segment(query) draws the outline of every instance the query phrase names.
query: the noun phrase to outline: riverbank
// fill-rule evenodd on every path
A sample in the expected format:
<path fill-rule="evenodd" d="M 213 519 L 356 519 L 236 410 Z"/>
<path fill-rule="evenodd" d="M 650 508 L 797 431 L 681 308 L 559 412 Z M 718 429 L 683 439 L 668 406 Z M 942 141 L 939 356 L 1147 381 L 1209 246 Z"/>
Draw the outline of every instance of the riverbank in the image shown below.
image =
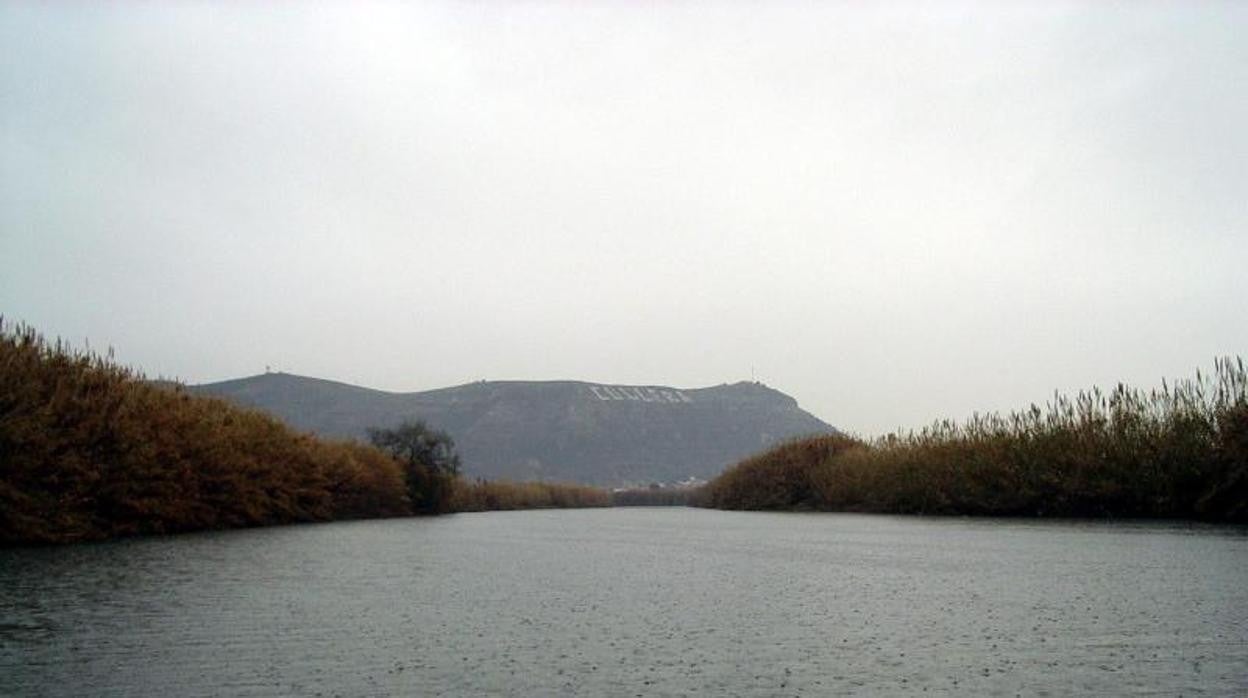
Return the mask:
<path fill-rule="evenodd" d="M 176 383 L 154 382 L 106 357 L 47 341 L 29 326 L 6 327 L 0 318 L 0 545 L 61 543 L 129 536 L 347 519 L 395 517 L 414 514 L 404 469 L 386 453 L 362 443 L 321 439 L 295 431 L 269 415 L 212 398 L 191 395 Z M 472 482 L 455 478 L 443 489 L 449 501 L 435 503 L 434 512 L 608 505 L 609 492 L 580 486 L 543 483 Z"/>
<path fill-rule="evenodd" d="M 609 492 L 600 488 L 567 483 L 491 481 L 480 480 L 472 481 L 461 478 L 455 482 L 449 505 L 450 512 L 501 511 L 527 509 L 572 508 L 612 507 L 612 498 Z"/>
<path fill-rule="evenodd" d="M 703 506 L 726 509 L 843 511 L 909 514 L 1145 518 L 1182 518 L 1227 522 L 1248 522 L 1248 380 L 1242 360 L 1217 360 L 1214 372 L 1147 392 L 1120 385 L 1108 394 L 1094 389 L 1071 398 L 1057 394 L 1051 403 L 1004 415 L 977 416 L 963 424 L 944 420 L 918 432 L 896 433 L 868 441 L 842 436 L 828 436 L 790 442 L 742 462 L 709 483 L 696 502 Z"/>

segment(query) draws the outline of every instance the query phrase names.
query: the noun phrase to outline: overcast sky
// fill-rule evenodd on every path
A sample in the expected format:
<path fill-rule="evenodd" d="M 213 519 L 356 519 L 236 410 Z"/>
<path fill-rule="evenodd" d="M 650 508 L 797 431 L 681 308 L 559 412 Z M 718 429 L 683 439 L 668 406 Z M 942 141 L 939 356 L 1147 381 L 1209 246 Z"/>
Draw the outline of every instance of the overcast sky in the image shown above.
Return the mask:
<path fill-rule="evenodd" d="M 485 379 L 565 379 L 697 387 L 758 377 L 832 424 L 867 435 L 1046 400 L 1054 391 L 1127 381 L 1147 388 L 1248 349 L 1248 3 L 915 3 L 417 3 L 394 5 L 272 3 L 3 3 L 0 11 L 0 313 L 81 345 L 85 339 L 148 373 L 203 383 L 276 369 L 404 392 Z"/>

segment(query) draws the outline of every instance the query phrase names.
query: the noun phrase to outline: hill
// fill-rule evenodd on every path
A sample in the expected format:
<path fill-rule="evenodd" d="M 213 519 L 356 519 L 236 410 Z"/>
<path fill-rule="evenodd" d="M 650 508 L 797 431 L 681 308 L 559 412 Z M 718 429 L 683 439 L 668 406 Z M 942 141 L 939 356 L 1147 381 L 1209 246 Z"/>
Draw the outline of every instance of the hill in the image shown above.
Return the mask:
<path fill-rule="evenodd" d="M 619 386 L 570 381 L 529 382 L 517 381 L 480 382 L 424 392 L 392 393 L 337 382 L 281 373 L 269 373 L 246 378 L 190 387 L 192 391 L 263 409 L 293 426 L 325 436 L 364 438 L 367 428 L 392 426 L 405 418 L 421 419 L 452 434 L 458 446 L 468 475 L 489 478 L 572 481 L 605 485 L 713 477 L 738 460 L 792 437 L 835 432 L 832 427 L 801 409 L 793 398 L 761 384 L 745 382 L 698 389 L 680 389 L 662 386 Z"/>

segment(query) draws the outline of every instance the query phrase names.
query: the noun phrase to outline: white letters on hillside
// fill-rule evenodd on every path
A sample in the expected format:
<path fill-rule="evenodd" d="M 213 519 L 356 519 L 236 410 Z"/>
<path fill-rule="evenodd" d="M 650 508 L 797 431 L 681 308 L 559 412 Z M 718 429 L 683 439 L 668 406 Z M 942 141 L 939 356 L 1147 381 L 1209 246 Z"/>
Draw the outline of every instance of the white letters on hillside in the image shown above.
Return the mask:
<path fill-rule="evenodd" d="M 614 386 L 592 385 L 588 387 L 597 399 L 604 401 L 626 400 L 661 403 L 689 403 L 693 400 L 681 391 L 662 388 L 631 386 Z"/>

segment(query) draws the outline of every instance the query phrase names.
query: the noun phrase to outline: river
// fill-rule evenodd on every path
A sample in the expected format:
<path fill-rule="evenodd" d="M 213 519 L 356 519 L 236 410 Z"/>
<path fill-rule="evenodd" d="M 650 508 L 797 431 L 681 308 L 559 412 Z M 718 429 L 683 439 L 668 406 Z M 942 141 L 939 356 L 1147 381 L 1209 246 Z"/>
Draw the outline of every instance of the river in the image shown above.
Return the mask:
<path fill-rule="evenodd" d="M 1248 529 L 1185 523 L 1051 521 L 725 512 L 675 508 L 505 512 L 283 527 L 139 539 L 67 547 L 0 550 L 0 695 L 206 696 L 227 695 L 623 695 L 1083 694 L 1248 695 Z"/>

